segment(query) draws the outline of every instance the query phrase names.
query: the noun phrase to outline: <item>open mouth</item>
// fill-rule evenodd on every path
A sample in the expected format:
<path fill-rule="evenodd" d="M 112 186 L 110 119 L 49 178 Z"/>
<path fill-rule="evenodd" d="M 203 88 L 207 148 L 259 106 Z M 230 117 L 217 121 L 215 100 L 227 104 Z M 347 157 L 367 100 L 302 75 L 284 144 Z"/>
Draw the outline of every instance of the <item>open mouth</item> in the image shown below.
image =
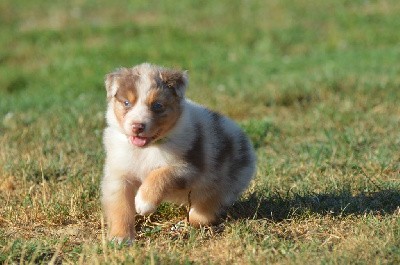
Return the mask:
<path fill-rule="evenodd" d="M 153 137 L 149 137 L 135 136 L 130 136 L 129 139 L 132 144 L 138 147 L 143 147 L 147 145 L 152 141 Z"/>
<path fill-rule="evenodd" d="M 137 135 L 131 136 L 129 138 L 130 142 L 135 146 L 140 147 L 144 147 L 151 143 L 152 142 L 158 137 L 158 132 L 157 134 L 151 137 L 141 136 Z"/>

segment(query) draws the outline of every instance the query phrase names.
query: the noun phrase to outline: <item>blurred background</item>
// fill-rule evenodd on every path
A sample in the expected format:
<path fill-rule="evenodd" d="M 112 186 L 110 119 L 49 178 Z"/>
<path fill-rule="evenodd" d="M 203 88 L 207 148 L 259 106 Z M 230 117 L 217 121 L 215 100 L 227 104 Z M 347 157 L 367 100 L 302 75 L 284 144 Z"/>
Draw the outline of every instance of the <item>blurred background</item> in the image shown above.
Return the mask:
<path fill-rule="evenodd" d="M 0 142 L 2 147 L 0 163 L 6 175 L 21 176 L 28 179 L 41 179 L 43 169 L 47 179 L 56 179 L 60 176 L 71 179 L 90 172 L 98 183 L 103 158 L 101 140 L 106 104 L 104 84 L 104 75 L 120 66 L 127 67 L 146 62 L 188 70 L 190 77 L 189 97 L 238 121 L 251 137 L 259 155 L 259 183 L 282 190 L 297 185 L 309 189 L 338 188 L 337 181 L 319 183 L 317 171 L 312 178 L 304 169 L 312 165 L 318 170 L 323 167 L 342 171 L 332 177 L 359 190 L 368 190 L 371 183 L 355 182 L 344 173 L 349 167 L 355 170 L 368 164 L 373 172 L 390 168 L 398 178 L 399 159 L 398 146 L 399 142 L 400 58 L 400 2 L 394 0 L 376 1 L 371 0 L 299 1 L 280 0 L 260 1 L 93 1 L 89 0 L 59 1 L 5 1 L 0 2 Z M 278 175 L 267 180 L 272 173 Z M 396 185 L 389 181 L 386 185 Z"/>
<path fill-rule="evenodd" d="M 382 97 L 380 90 L 390 83 L 399 83 L 399 14 L 400 4 L 393 0 L 377 1 L 371 0 L 305 1 L 274 0 L 266 1 L 119 1 L 92 1 L 88 0 L 58 1 L 11 1 L 5 0 L 0 3 L 0 75 L 1 115 L 15 108 L 46 110 L 57 105 L 72 108 L 78 98 L 90 97 L 89 102 L 100 104 L 104 96 L 103 79 L 105 74 L 120 66 L 131 66 L 145 61 L 166 66 L 189 70 L 191 85 L 189 96 L 202 103 L 240 119 L 251 116 L 259 117 L 269 113 L 268 107 L 272 105 L 289 105 L 296 101 L 304 102 L 314 99 L 323 89 L 339 91 L 349 86 L 366 91 L 375 91 Z"/>

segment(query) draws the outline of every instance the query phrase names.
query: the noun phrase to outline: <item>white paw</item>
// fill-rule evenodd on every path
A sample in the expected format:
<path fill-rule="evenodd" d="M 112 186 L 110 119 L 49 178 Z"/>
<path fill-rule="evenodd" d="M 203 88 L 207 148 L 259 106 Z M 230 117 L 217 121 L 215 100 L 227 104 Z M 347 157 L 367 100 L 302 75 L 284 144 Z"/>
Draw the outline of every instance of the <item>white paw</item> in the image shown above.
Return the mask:
<path fill-rule="evenodd" d="M 112 242 L 119 244 L 117 245 L 121 245 L 132 246 L 133 244 L 133 240 L 135 240 L 131 238 L 119 237 L 113 237 L 111 241 Z"/>
<path fill-rule="evenodd" d="M 135 204 L 136 212 L 141 215 L 148 215 L 152 213 L 156 210 L 157 206 L 154 204 L 150 202 L 143 200 L 141 193 L 141 191 L 139 190 L 135 198 Z"/>

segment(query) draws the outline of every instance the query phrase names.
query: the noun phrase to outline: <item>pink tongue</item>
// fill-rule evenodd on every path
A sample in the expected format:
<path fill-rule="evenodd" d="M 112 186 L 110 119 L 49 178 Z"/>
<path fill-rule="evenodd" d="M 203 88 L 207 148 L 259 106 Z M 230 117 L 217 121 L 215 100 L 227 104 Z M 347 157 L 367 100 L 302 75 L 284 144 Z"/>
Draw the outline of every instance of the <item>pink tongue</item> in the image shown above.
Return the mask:
<path fill-rule="evenodd" d="M 131 140 L 132 144 L 139 147 L 142 147 L 147 144 L 148 140 L 148 138 L 147 137 L 133 136 L 132 135 Z"/>

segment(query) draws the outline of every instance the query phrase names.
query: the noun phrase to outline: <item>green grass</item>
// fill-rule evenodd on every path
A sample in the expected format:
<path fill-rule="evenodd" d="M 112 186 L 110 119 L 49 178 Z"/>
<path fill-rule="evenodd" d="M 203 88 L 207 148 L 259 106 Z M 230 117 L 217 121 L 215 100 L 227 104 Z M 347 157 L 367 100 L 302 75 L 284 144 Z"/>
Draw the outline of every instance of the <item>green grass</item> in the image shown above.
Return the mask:
<path fill-rule="evenodd" d="M 400 256 L 400 36 L 400 2 L 394 0 L 376 1 L 305 1 L 107 1 L 5 1 L 0 4 L 0 263 L 42 263 L 213 264 L 399 264 Z M 189 70 L 190 80 L 189 97 L 238 121 L 253 141 L 258 157 L 257 174 L 249 189 L 229 212 L 225 222 L 216 227 L 196 229 L 177 223 L 185 217 L 186 209 L 164 204 L 152 218 L 137 220 L 138 239 L 132 247 L 116 246 L 103 240 L 106 228 L 102 220 L 99 191 L 104 155 L 101 140 L 106 102 L 103 82 L 105 74 L 120 66 L 131 66 L 144 61 Z"/>

